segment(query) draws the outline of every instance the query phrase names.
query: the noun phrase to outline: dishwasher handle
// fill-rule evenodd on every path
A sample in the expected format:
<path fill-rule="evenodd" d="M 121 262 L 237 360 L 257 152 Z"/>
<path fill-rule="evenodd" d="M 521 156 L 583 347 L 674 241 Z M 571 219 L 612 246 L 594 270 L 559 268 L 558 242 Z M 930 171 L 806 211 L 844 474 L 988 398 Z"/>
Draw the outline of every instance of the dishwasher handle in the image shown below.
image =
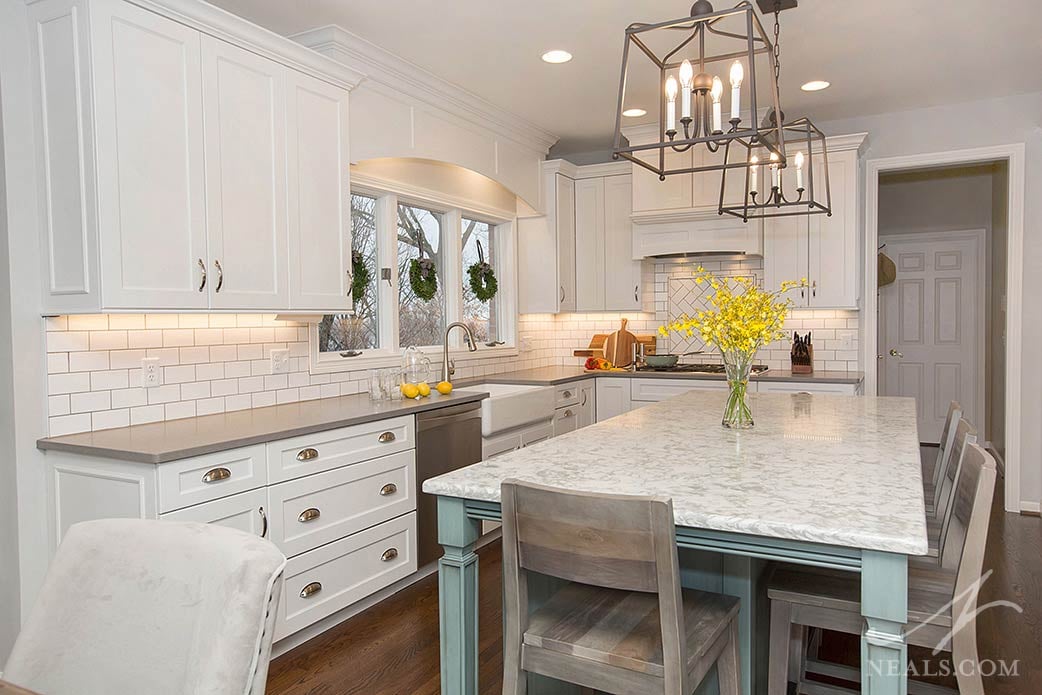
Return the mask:
<path fill-rule="evenodd" d="M 428 412 L 418 414 L 416 420 L 417 430 L 421 432 L 427 430 L 473 419 L 481 420 L 480 402 L 476 402 L 443 408 Z"/>

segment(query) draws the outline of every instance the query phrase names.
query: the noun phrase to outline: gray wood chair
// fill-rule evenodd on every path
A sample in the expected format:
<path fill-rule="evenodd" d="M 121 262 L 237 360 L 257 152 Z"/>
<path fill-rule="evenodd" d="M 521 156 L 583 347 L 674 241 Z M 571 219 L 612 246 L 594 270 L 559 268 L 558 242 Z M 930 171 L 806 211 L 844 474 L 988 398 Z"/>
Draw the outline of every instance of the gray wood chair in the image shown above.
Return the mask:
<path fill-rule="evenodd" d="M 924 496 L 928 515 L 934 514 L 937 506 L 937 496 L 940 480 L 946 469 L 946 465 L 950 459 L 952 454 L 957 424 L 962 417 L 961 405 L 956 401 L 951 401 L 947 413 L 939 444 L 935 452 L 933 447 L 926 447 L 921 449 L 924 485 Z"/>
<path fill-rule="evenodd" d="M 968 446 L 977 442 L 977 431 L 966 419 L 960 419 L 954 429 L 953 442 L 937 487 L 937 503 L 933 514 L 927 513 L 927 527 L 929 547 L 928 556 L 937 559 L 940 555 L 940 550 L 951 519 L 952 501 L 955 491 L 955 482 Z"/>
<path fill-rule="evenodd" d="M 521 695 L 527 692 L 527 673 L 537 674 L 606 693 L 689 695 L 716 664 L 721 695 L 736 695 L 740 692 L 737 626 L 738 598 L 681 588 L 672 502 L 664 498 L 575 493 L 509 480 L 502 483 L 503 559 L 505 626 L 503 695 Z M 529 612 L 528 583 L 532 572 L 568 582 L 539 607 Z"/>
<path fill-rule="evenodd" d="M 976 624 L 977 592 L 973 590 L 981 575 L 996 477 L 996 466 L 993 458 L 975 443 L 969 443 L 963 456 L 953 498 L 950 528 L 945 537 L 939 566 L 910 566 L 908 581 L 908 619 L 906 634 L 909 644 L 952 651 L 953 663 L 977 663 Z M 856 682 L 860 680 L 857 670 L 833 665 L 805 664 L 802 671 L 790 674 L 790 637 L 795 626 L 806 626 L 854 634 L 861 634 L 860 597 L 860 578 L 854 573 L 777 564 L 768 579 L 768 594 L 771 610 L 768 695 L 786 695 L 789 675 L 796 676 L 798 693 L 851 692 L 815 681 L 806 681 L 806 671 L 816 671 Z M 960 695 L 984 695 L 979 669 L 962 669 L 956 674 Z"/>

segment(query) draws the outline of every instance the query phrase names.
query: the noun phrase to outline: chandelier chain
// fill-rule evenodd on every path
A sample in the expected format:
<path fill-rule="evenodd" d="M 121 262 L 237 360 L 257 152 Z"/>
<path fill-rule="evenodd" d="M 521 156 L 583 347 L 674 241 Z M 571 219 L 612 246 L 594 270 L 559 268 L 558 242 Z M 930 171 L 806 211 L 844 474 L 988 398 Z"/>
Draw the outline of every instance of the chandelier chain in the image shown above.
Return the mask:
<path fill-rule="evenodd" d="M 774 7 L 774 15 L 775 19 L 774 26 L 774 74 L 776 86 L 780 88 L 780 44 L 779 40 L 780 30 L 780 23 L 779 19 L 781 8 L 781 0 L 775 0 Z"/>

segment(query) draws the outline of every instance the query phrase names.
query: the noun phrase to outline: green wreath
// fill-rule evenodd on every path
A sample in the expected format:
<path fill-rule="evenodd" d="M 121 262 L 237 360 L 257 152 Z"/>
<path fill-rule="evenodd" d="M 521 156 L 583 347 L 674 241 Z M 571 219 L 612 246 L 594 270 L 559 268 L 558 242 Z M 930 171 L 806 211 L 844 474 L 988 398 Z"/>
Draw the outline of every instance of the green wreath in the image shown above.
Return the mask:
<path fill-rule="evenodd" d="M 410 286 L 417 297 L 425 301 L 433 299 L 436 294 L 438 285 L 434 261 L 426 258 L 411 259 L 409 271 Z"/>
<path fill-rule="evenodd" d="M 468 267 L 469 282 L 470 288 L 478 300 L 482 302 L 487 302 L 493 298 L 496 294 L 498 289 L 498 283 L 491 265 L 483 262 L 477 262 Z"/>
<path fill-rule="evenodd" d="M 357 251 L 352 251 L 352 298 L 354 303 L 358 303 L 364 296 L 365 292 L 369 285 L 371 280 L 371 274 L 369 269 L 361 252 Z"/>

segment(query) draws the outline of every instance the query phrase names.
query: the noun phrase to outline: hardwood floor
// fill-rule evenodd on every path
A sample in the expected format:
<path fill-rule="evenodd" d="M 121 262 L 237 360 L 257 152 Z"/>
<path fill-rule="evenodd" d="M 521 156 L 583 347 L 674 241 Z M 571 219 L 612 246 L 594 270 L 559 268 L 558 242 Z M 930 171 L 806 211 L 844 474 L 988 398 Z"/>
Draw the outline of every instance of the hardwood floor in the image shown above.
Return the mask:
<path fill-rule="evenodd" d="M 268 680 L 268 695 L 434 695 L 439 693 L 439 656 L 437 576 L 432 576 L 273 661 Z M 1006 606 L 987 609 L 978 618 L 979 657 L 1018 663 L 1017 676 L 984 678 L 986 695 L 1020 695 L 1037 691 L 1042 680 L 1042 518 L 1004 513 L 1001 479 L 993 506 L 985 569 L 995 571 L 984 585 L 978 602 L 981 606 L 996 600 L 1011 601 L 1023 607 L 1023 615 Z M 480 550 L 480 621 L 479 634 L 481 695 L 500 693 L 502 609 L 501 604 L 501 557 L 499 543 Z M 856 666 L 859 652 L 858 639 L 829 634 L 823 640 L 821 656 Z M 928 651 L 913 651 L 911 658 L 939 663 Z M 930 678 L 935 682 L 952 685 L 951 678 Z"/>

